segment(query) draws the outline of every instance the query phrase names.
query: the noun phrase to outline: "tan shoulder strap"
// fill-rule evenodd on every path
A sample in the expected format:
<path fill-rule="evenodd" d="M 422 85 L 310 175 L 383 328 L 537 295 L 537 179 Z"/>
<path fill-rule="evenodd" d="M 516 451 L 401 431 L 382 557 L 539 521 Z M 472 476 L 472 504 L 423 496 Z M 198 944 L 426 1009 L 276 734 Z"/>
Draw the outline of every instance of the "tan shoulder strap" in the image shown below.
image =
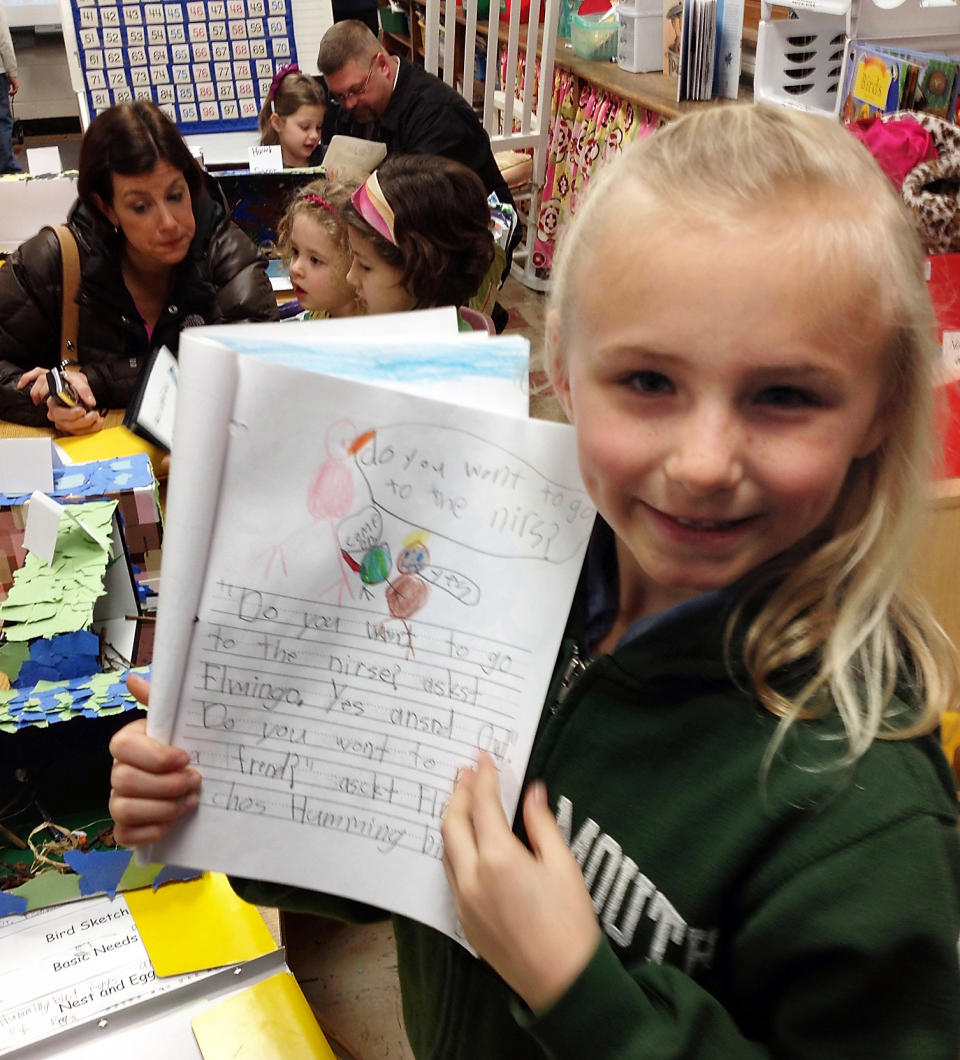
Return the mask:
<path fill-rule="evenodd" d="M 49 226 L 56 235 L 60 245 L 62 266 L 62 295 L 60 357 L 63 362 L 76 361 L 78 357 L 78 336 L 79 310 L 76 299 L 80 281 L 80 269 L 79 256 L 76 239 L 67 225 Z"/>

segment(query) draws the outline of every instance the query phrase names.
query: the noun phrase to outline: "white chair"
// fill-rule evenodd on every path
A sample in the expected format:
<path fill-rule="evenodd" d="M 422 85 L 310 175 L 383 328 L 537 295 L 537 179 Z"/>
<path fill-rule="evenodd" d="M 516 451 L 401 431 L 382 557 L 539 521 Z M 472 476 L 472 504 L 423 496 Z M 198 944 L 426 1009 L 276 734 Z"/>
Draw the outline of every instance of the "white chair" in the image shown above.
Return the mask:
<path fill-rule="evenodd" d="M 491 0 L 487 37 L 478 36 L 477 0 L 464 0 L 462 68 L 459 62 L 456 0 L 427 0 L 423 34 L 425 70 L 442 77 L 474 106 L 474 84 L 479 54 L 485 56 L 481 121 L 489 136 L 494 153 L 503 159 L 501 169 L 523 173 L 511 151 L 526 154 L 533 160 L 528 179 L 517 180 L 510 188 L 522 217 L 526 215 L 526 236 L 514 251 L 512 274 L 528 287 L 543 292 L 549 283 L 537 277 L 533 262 L 533 250 L 537 232 L 537 218 L 546 165 L 553 89 L 554 67 L 560 0 L 545 0 L 542 33 L 527 33 L 527 26 L 520 23 L 520 0 L 511 3 L 506 29 L 504 77 L 499 80 L 501 52 L 500 44 L 501 14 L 498 0 Z M 530 0 L 529 27 L 538 27 L 541 0 Z M 537 39 L 540 35 L 542 44 L 537 77 Z"/>

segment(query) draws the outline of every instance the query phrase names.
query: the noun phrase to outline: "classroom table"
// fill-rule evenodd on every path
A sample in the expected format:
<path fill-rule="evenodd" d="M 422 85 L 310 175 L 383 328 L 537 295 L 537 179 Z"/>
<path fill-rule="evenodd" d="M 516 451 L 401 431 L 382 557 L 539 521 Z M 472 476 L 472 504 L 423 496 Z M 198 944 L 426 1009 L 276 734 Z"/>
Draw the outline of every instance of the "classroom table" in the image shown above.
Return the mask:
<path fill-rule="evenodd" d="M 14 423 L 0 419 L 0 438 L 41 437 L 45 436 L 54 439 L 62 436 L 57 434 L 53 427 L 34 427 Z M 125 413 L 125 409 L 111 409 L 106 412 L 104 429 L 122 425 Z"/>

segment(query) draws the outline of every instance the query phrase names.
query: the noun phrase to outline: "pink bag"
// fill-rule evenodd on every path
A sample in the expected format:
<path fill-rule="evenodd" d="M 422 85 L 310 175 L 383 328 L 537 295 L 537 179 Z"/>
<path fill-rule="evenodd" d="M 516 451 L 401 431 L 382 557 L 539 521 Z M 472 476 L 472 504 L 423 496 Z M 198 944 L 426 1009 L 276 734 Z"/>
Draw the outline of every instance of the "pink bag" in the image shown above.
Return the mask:
<path fill-rule="evenodd" d="M 907 174 L 918 164 L 937 158 L 938 152 L 930 132 L 911 115 L 905 115 L 899 120 L 883 119 L 880 114 L 848 123 L 846 128 L 867 147 L 885 173 L 899 191 Z"/>

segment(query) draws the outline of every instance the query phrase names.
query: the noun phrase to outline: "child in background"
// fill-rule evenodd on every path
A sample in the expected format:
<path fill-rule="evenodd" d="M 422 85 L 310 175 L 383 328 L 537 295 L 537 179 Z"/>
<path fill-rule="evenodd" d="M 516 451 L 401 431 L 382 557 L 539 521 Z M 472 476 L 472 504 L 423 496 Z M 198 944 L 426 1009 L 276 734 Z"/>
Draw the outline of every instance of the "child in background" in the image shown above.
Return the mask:
<path fill-rule="evenodd" d="M 300 72 L 298 65 L 294 63 L 279 69 L 274 77 L 259 116 L 262 146 L 280 145 L 284 167 L 301 168 L 320 164 L 321 158 L 318 150 L 321 138 L 321 129 L 326 109 L 326 96 L 320 84 L 311 77 Z"/>
<path fill-rule="evenodd" d="M 372 314 L 451 305 L 459 307 L 461 330 L 493 330 L 492 320 L 467 306 L 486 280 L 495 287 L 495 245 L 490 226 L 490 213 L 483 184 L 472 170 L 450 159 L 428 155 L 390 155 L 356 192 L 343 212 L 354 260 L 347 279 L 355 286 L 366 312 Z"/>
<path fill-rule="evenodd" d="M 278 226 L 277 247 L 289 273 L 297 300 L 305 313 L 296 319 L 319 319 L 357 315 L 361 311 L 356 289 L 346 279 L 352 261 L 346 226 L 341 216 L 342 209 L 349 201 L 353 188 L 318 178 L 296 194 Z"/>
<path fill-rule="evenodd" d="M 956 792 L 936 735 L 937 716 L 957 694 L 957 658 L 940 628 L 903 580 L 915 527 L 927 503 L 931 448 L 932 316 L 917 236 L 890 184 L 862 146 L 829 119 L 782 108 L 742 105 L 696 111 L 630 147 L 596 179 L 567 233 L 549 293 L 548 338 L 551 378 L 577 433 L 582 476 L 600 514 L 527 773 L 528 789 L 512 831 L 500 805 L 495 767 L 487 755 L 461 776 L 444 819 L 444 863 L 463 929 L 481 959 L 425 926 L 394 917 L 406 1029 L 418 1058 L 533 1058 L 956 1058 L 960 1044 L 960 870 Z M 147 739 L 140 721 L 114 736 L 111 809 L 120 843 L 149 843 L 196 805 L 200 781 L 185 752 Z M 234 881 L 247 900 L 343 917 L 375 915 L 344 900 L 286 887 Z"/>

